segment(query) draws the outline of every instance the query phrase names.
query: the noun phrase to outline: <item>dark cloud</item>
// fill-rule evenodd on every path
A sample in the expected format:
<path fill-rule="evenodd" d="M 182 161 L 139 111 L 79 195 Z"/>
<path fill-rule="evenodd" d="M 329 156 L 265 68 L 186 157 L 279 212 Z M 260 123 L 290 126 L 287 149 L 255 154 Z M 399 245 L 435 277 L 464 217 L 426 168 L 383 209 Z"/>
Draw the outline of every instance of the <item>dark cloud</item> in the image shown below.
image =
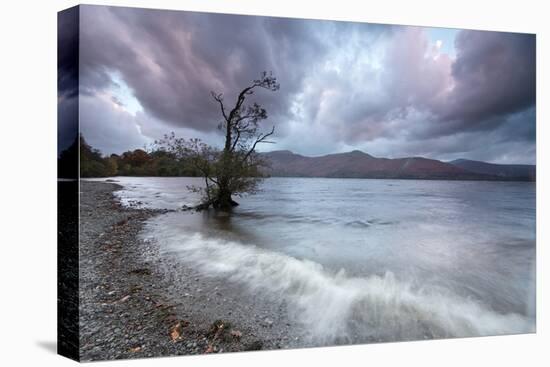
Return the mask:
<path fill-rule="evenodd" d="M 449 133 L 465 129 L 484 130 L 490 129 L 500 124 L 504 117 L 509 114 L 524 110 L 535 105 L 536 93 L 536 40 L 534 35 L 499 32 L 471 31 L 461 31 L 456 40 L 457 58 L 452 67 L 452 74 L 454 82 L 454 88 L 442 105 L 438 109 L 442 121 L 448 122 Z"/>
<path fill-rule="evenodd" d="M 122 82 L 144 110 L 124 118 L 128 126 L 137 125 L 136 140 L 147 141 L 173 129 L 215 141 L 215 128 L 220 120 L 216 103 L 210 98 L 210 90 L 223 93 L 228 104 L 234 101 L 236 93 L 264 70 L 273 71 L 281 83 L 281 89 L 275 93 L 259 91 L 254 97 L 266 107 L 270 117 L 267 123 L 276 125 L 277 149 L 288 149 L 304 154 L 322 154 L 358 148 L 374 154 L 392 156 L 423 155 L 435 158 L 453 157 L 458 154 L 470 158 L 501 160 L 534 159 L 535 113 L 535 37 L 531 35 L 475 31 L 460 31 L 456 39 L 456 59 L 442 52 L 422 27 L 390 26 L 340 22 L 92 6 L 82 6 L 80 92 L 85 96 L 111 102 L 102 104 L 110 114 L 103 116 L 102 129 L 107 129 L 121 117 L 116 106 L 123 108 L 127 101 L 111 92 Z M 84 116 L 92 130 L 95 119 L 91 116 Z"/>
<path fill-rule="evenodd" d="M 401 137 L 383 144 L 383 156 L 422 156 L 449 161 L 460 158 L 506 163 L 534 163 L 535 151 L 535 109 L 532 108 L 506 116 L 498 126 L 482 133 L 474 130 L 464 130 L 453 134 L 428 136 L 422 139 L 412 139 Z"/>
<path fill-rule="evenodd" d="M 79 60 L 79 7 L 74 7 L 58 13 L 58 43 L 57 47 L 58 67 L 58 96 L 68 98 L 77 96 L 78 92 Z"/>
<path fill-rule="evenodd" d="M 58 101 L 57 109 L 58 119 L 58 129 L 57 131 L 58 135 L 57 150 L 59 154 L 73 143 L 78 134 L 79 124 L 79 107 L 78 98 L 69 98 Z"/>
<path fill-rule="evenodd" d="M 147 112 L 175 126 L 187 126 L 204 131 L 211 130 L 219 121 L 219 113 L 210 95 L 210 91 L 224 92 L 228 104 L 237 96 L 235 92 L 246 86 L 264 70 L 273 71 L 285 88 L 285 94 L 274 96 L 264 93 L 260 97 L 271 114 L 283 116 L 287 114 L 290 98 L 300 87 L 304 68 L 313 63 L 326 52 L 318 34 L 305 23 L 282 19 L 214 14 L 208 15 L 186 12 L 172 12 L 122 8 L 92 7 L 85 6 L 83 18 L 82 37 L 83 44 L 82 59 L 83 88 L 99 90 L 109 86 L 109 70 L 115 70 L 121 74 Z"/>
<path fill-rule="evenodd" d="M 58 88 L 58 155 L 73 143 L 78 133 L 78 98 L 79 72 L 79 7 L 74 7 L 58 13 L 58 42 L 57 46 L 58 68 L 57 72 Z"/>

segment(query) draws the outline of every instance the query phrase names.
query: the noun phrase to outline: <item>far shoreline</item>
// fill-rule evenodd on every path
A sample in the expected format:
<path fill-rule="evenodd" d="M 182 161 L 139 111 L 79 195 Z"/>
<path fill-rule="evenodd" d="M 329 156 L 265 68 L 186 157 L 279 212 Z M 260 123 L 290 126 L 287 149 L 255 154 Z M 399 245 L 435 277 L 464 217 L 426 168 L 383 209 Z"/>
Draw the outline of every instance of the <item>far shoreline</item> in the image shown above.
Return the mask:
<path fill-rule="evenodd" d="M 320 179 L 367 180 L 394 181 L 396 180 L 401 181 L 431 181 L 454 182 L 515 182 L 536 183 L 536 180 L 500 179 L 464 179 L 442 178 L 386 178 L 364 177 L 328 177 L 306 176 L 269 176 L 262 179 L 269 179 L 273 178 L 278 179 L 290 178 L 297 179 Z M 80 177 L 79 180 L 88 180 L 92 181 L 105 180 L 114 180 L 119 177 L 140 178 L 203 178 L 198 176 L 138 176 L 118 175 L 116 176 L 94 177 Z M 75 179 L 70 179 L 58 178 L 58 181 L 63 180 L 77 180 Z"/>

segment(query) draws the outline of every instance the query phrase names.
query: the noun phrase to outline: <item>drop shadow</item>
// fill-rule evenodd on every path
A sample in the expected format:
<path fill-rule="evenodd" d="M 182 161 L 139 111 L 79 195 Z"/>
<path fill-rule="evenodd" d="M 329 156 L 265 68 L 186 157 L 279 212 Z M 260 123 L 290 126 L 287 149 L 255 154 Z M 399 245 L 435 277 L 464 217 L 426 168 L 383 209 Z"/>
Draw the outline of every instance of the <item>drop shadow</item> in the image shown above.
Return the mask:
<path fill-rule="evenodd" d="M 37 340 L 36 345 L 48 352 L 55 354 L 57 354 L 57 342 L 55 341 L 50 341 L 52 340 L 48 341 L 38 341 Z"/>

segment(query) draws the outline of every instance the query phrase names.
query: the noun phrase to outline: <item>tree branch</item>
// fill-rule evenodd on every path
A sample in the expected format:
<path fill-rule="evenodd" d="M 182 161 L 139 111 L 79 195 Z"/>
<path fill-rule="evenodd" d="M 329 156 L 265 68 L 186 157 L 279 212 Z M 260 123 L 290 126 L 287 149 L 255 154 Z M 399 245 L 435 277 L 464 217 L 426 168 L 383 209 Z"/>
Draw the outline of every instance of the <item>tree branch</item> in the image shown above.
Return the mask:
<path fill-rule="evenodd" d="M 208 179 L 217 185 L 219 185 L 219 181 L 218 183 L 217 179 L 211 178 L 213 177 L 208 176 Z"/>
<path fill-rule="evenodd" d="M 243 159 L 243 162 L 245 162 L 248 158 L 254 151 L 256 147 L 257 144 L 260 143 L 266 142 L 265 139 L 270 136 L 273 135 L 275 128 L 275 126 L 274 125 L 269 133 L 261 134 L 258 136 L 252 146 L 246 154 Z"/>
<path fill-rule="evenodd" d="M 228 117 L 227 117 L 223 103 L 223 93 L 217 94 L 212 91 L 211 90 L 211 94 L 214 99 L 215 100 L 219 103 L 221 110 L 223 116 L 226 122 L 229 122 Z"/>
<path fill-rule="evenodd" d="M 237 135 L 231 147 L 231 151 L 235 151 L 234 150 L 240 138 L 241 134 L 241 130 L 237 129 L 237 131 L 236 129 Z"/>

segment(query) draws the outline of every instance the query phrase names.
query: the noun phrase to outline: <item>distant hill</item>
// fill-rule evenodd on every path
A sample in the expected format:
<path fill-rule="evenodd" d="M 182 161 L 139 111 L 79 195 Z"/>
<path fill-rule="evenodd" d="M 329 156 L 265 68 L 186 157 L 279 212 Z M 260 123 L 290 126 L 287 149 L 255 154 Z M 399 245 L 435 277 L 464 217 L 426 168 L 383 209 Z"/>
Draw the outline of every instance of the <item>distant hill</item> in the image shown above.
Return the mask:
<path fill-rule="evenodd" d="M 524 165 L 514 164 L 510 165 L 500 164 L 495 164 L 479 161 L 463 159 L 458 159 L 453 161 L 449 162 L 451 164 L 474 173 L 490 175 L 506 178 L 513 178 L 523 180 L 536 181 L 536 165 Z"/>
<path fill-rule="evenodd" d="M 352 178 L 418 179 L 441 179 L 464 180 L 509 180 L 513 176 L 499 176 L 491 173 L 475 172 L 461 167 L 457 165 L 436 160 L 419 157 L 397 158 L 399 159 L 378 158 L 357 150 L 345 153 L 332 154 L 316 157 L 308 157 L 293 153 L 286 151 L 275 151 L 262 154 L 272 166 L 265 172 L 272 176 L 293 177 L 329 177 Z"/>

